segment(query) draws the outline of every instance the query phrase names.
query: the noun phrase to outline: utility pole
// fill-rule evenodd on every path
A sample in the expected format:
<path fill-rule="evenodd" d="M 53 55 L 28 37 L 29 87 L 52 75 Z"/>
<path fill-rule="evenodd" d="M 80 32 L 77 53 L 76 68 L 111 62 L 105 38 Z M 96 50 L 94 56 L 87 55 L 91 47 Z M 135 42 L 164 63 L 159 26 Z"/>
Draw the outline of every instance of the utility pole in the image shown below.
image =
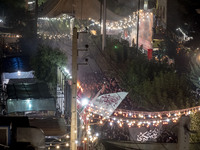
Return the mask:
<path fill-rule="evenodd" d="M 102 45 L 102 49 L 104 52 L 106 45 L 106 0 L 104 0 L 103 5 L 103 32 Z"/>
<path fill-rule="evenodd" d="M 137 40 L 136 47 L 137 49 L 136 50 L 138 54 L 138 50 L 139 46 L 138 48 L 139 40 L 139 19 L 140 11 L 139 13 L 140 9 L 140 0 L 138 0 L 138 7 L 137 20 Z"/>
<path fill-rule="evenodd" d="M 38 0 L 35 0 L 35 23 L 34 21 L 35 25 L 34 23 L 35 27 L 34 25 L 35 30 L 34 33 L 35 31 L 34 36 L 37 37 L 37 26 L 38 12 Z"/>
<path fill-rule="evenodd" d="M 73 29 L 72 47 L 72 84 L 71 86 L 72 90 L 71 105 L 71 122 L 70 143 L 70 150 L 77 150 L 77 142 L 76 144 L 77 136 L 77 103 L 76 105 L 77 97 L 77 57 L 78 53 L 77 48 L 77 29 L 75 26 Z"/>

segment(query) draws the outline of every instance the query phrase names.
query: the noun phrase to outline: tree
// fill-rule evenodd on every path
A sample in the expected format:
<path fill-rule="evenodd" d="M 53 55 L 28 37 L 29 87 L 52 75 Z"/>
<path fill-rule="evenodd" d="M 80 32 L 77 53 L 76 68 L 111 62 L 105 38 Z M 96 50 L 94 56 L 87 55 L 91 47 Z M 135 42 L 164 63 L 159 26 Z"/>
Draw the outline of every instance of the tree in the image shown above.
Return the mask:
<path fill-rule="evenodd" d="M 167 63 L 161 62 L 163 63 L 158 63 L 154 61 L 148 61 L 146 57 L 140 54 L 134 57 L 127 65 L 127 69 L 124 70 L 123 87 L 128 88 L 130 97 L 137 103 L 138 107 L 148 110 L 156 110 L 154 111 L 163 110 L 168 110 L 185 108 L 194 105 L 195 99 L 192 94 L 190 84 L 186 77 L 182 75 L 177 74 L 173 66 L 169 66 Z"/>
<path fill-rule="evenodd" d="M 193 143 L 199 143 L 200 141 L 200 112 L 198 112 L 190 115 L 191 119 L 190 129 L 191 131 L 195 131 L 197 133 L 191 134 L 190 135 L 190 142 Z"/>
<path fill-rule="evenodd" d="M 183 16 L 183 21 L 181 25 L 183 29 L 184 29 L 188 32 L 185 33 L 189 36 L 194 37 L 192 38 L 194 39 L 190 40 L 184 44 L 185 46 L 190 47 L 190 49 L 194 51 L 194 50 L 200 46 L 199 42 L 200 30 L 200 25 L 199 27 L 200 21 L 200 16 L 196 11 L 196 9 L 200 8 L 200 4 L 198 0 L 179 0 L 180 4 L 184 5 L 183 6 L 182 12 Z"/>
<path fill-rule="evenodd" d="M 39 80 L 44 81 L 54 86 L 56 85 L 57 73 L 57 67 L 59 67 L 66 66 L 67 60 L 67 58 L 65 54 L 58 49 L 54 49 L 48 46 L 42 45 L 40 45 L 37 50 L 37 54 L 36 56 L 32 58 L 31 63 L 32 67 L 34 71 L 35 75 Z"/>
<path fill-rule="evenodd" d="M 0 7 L 2 11 L 1 13 L 3 13 L 6 17 L 5 22 L 7 26 L 12 27 L 18 32 L 22 32 L 27 23 L 27 19 L 28 21 L 30 18 L 30 14 L 26 11 L 25 6 L 25 1 L 23 0 L 19 0 L 15 1 L 11 0 L 1 0 L 1 4 Z"/>
<path fill-rule="evenodd" d="M 138 94 L 141 95 L 142 99 L 141 98 L 140 104 L 147 109 L 154 110 L 168 110 L 181 109 L 193 106 L 195 101 L 193 96 L 190 91 L 191 91 L 187 83 L 186 79 L 182 76 L 180 76 L 173 72 L 169 72 L 165 73 L 161 72 L 151 81 L 149 80 L 144 81 L 141 85 L 138 86 L 137 91 Z"/>
<path fill-rule="evenodd" d="M 190 65 L 190 69 L 189 78 L 190 80 L 196 88 L 200 88 L 200 64 L 199 55 L 194 55 L 191 60 Z"/>
<path fill-rule="evenodd" d="M 128 41 L 121 39 L 121 43 L 118 39 L 115 39 L 111 37 L 106 39 L 107 45 L 106 49 L 105 54 L 110 57 L 109 59 L 113 61 L 119 65 L 126 61 L 128 57 L 129 44 Z"/>
<path fill-rule="evenodd" d="M 47 0 L 38 0 L 38 4 L 39 6 L 44 4 Z"/>

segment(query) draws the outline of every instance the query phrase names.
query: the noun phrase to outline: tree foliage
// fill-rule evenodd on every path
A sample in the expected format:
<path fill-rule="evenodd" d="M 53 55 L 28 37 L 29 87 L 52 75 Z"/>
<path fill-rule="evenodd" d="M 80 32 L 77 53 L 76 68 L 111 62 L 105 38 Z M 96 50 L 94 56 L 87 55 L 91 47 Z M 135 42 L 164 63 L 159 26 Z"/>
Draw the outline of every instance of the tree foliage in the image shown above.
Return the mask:
<path fill-rule="evenodd" d="M 20 30 L 20 26 L 22 28 L 24 26 L 25 22 L 26 18 L 27 20 L 27 15 L 28 13 L 26 12 L 25 5 L 25 1 L 23 0 L 19 0 L 15 1 L 11 0 L 1 0 L 1 5 L 0 7 L 2 11 L 3 9 L 4 14 L 6 17 L 6 25 L 7 25 L 11 27 L 13 27 L 19 30 Z"/>
<path fill-rule="evenodd" d="M 198 55 L 194 55 L 191 60 L 190 65 L 190 71 L 189 78 L 193 84 L 196 88 L 200 88 L 200 64 L 199 57 Z"/>
<path fill-rule="evenodd" d="M 110 61 L 111 60 L 120 65 L 121 64 L 126 61 L 128 57 L 129 47 L 128 48 L 129 44 L 128 41 L 124 40 L 119 41 L 118 39 L 115 39 L 111 37 L 112 38 L 107 38 L 107 45 L 106 52 L 105 50 L 106 55 L 110 57 Z"/>
<path fill-rule="evenodd" d="M 140 104 L 144 107 L 150 109 L 148 108 L 155 110 L 168 110 L 181 109 L 193 106 L 189 104 L 194 104 L 194 102 L 189 88 L 188 88 L 186 80 L 181 75 L 181 77 L 176 74 L 177 73 L 170 72 L 164 73 L 160 72 L 158 76 L 155 77 L 153 81 L 147 80 L 145 81 L 136 89 L 138 94 L 142 97 Z"/>
<path fill-rule="evenodd" d="M 47 0 L 38 0 L 38 4 L 39 6 L 44 4 Z"/>
<path fill-rule="evenodd" d="M 191 131 L 195 131 L 197 133 L 191 134 L 190 135 L 190 142 L 193 143 L 199 143 L 200 141 L 200 112 L 196 112 L 198 113 L 192 114 L 190 115 L 191 119 L 190 129 Z"/>
<path fill-rule="evenodd" d="M 188 64 L 187 64 L 182 60 L 182 65 L 183 63 L 187 65 L 180 67 L 181 63 L 177 63 L 170 65 L 167 63 L 167 59 L 163 60 L 159 62 L 153 59 L 149 61 L 146 55 L 133 47 L 131 48 L 128 43 L 124 40 L 120 40 L 112 38 L 107 38 L 107 47 L 104 53 L 108 56 L 110 61 L 117 71 L 115 76 L 121 81 L 120 84 L 123 88 L 129 91 L 129 95 L 138 109 L 145 109 L 150 111 L 155 110 L 153 111 L 172 110 L 186 108 L 194 105 L 198 102 L 196 98 L 192 93 L 192 86 L 186 75 L 187 71 L 186 69 Z M 183 53 L 183 57 L 187 57 Z M 179 57 L 182 58 L 182 55 Z"/>
<path fill-rule="evenodd" d="M 34 70 L 35 74 L 36 77 L 40 80 L 44 81 L 53 85 L 57 84 L 56 83 L 56 76 L 57 66 L 65 66 L 67 62 L 67 58 L 65 54 L 58 49 L 54 49 L 48 46 L 40 45 L 37 50 L 37 55 L 34 57 L 33 57 L 31 62 L 33 70 Z"/>
<path fill-rule="evenodd" d="M 148 61 L 145 56 L 141 55 L 137 55 L 127 64 L 127 68 L 124 73 L 124 87 L 129 89 L 131 98 L 137 103 L 138 107 L 148 110 L 156 110 L 154 111 L 163 110 L 169 110 L 185 108 L 193 105 L 195 101 L 193 96 L 191 93 L 191 88 L 189 83 L 187 79 L 183 76 L 177 74 L 173 66 L 168 65 L 168 64 L 163 62 L 159 63 L 155 61 Z"/>
<path fill-rule="evenodd" d="M 36 23 L 35 15 L 26 9 L 26 5 L 25 0 L 0 0 L 0 10 L 1 16 L 5 16 L 4 20 L 4 24 L 8 27 L 10 27 L 10 32 L 11 32 L 17 33 L 23 35 L 23 37 L 31 37 L 35 35 L 36 35 Z"/>

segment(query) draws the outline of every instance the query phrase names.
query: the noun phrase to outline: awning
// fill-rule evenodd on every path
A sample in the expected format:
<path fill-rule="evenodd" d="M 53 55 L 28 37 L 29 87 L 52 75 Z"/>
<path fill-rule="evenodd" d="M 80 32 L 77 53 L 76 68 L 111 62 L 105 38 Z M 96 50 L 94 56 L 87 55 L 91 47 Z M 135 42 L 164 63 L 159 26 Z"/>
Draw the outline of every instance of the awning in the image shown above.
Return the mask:
<path fill-rule="evenodd" d="M 101 8 L 101 3 L 97 0 L 82 0 L 82 2 L 70 0 L 48 0 L 48 1 L 39 7 L 40 11 L 39 16 L 42 17 L 48 17 L 53 18 L 51 17 L 56 17 L 62 14 L 67 14 L 75 16 L 75 18 L 80 19 L 86 19 L 91 18 L 96 20 L 100 20 L 101 18 L 100 10 Z M 122 17 L 115 14 L 111 11 L 108 8 L 107 10 L 107 20 L 118 20 L 122 19 Z"/>

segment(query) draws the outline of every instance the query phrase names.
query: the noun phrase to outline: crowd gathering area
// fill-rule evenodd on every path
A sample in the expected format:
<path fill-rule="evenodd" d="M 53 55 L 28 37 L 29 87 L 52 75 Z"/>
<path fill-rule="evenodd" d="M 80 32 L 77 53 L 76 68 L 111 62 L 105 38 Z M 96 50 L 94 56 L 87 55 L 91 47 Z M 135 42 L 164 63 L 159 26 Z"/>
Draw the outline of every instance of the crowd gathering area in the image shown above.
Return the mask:
<path fill-rule="evenodd" d="M 120 85 L 118 81 L 115 77 L 107 77 L 100 73 L 93 73 L 91 74 L 87 74 L 87 78 L 86 76 L 80 83 L 80 89 L 78 89 L 77 95 L 80 99 L 86 97 L 90 100 L 91 100 L 96 96 L 99 91 L 101 93 L 98 95 L 101 95 L 120 92 L 125 92 L 125 88 L 124 90 Z M 103 117 L 96 114 L 92 121 L 90 120 L 89 122 L 94 125 L 92 125 L 92 130 L 93 132 L 97 132 L 100 134 L 100 138 L 102 139 L 115 140 L 125 141 L 129 141 L 133 140 L 131 137 L 129 128 L 127 124 L 125 123 L 121 126 L 118 125 L 120 124 L 114 123 L 111 126 L 110 122 L 106 121 L 102 124 L 101 125 L 94 123 L 99 121 L 98 119 Z M 177 135 L 170 131 L 165 130 L 160 132 L 158 136 L 154 141 L 155 142 L 168 143 L 176 143 L 177 141 Z M 131 110 L 135 110 L 134 103 L 130 98 L 128 94 L 116 109 Z M 150 128 L 144 127 L 148 130 L 150 130 Z M 115 115 L 113 113 L 111 116 Z"/>

